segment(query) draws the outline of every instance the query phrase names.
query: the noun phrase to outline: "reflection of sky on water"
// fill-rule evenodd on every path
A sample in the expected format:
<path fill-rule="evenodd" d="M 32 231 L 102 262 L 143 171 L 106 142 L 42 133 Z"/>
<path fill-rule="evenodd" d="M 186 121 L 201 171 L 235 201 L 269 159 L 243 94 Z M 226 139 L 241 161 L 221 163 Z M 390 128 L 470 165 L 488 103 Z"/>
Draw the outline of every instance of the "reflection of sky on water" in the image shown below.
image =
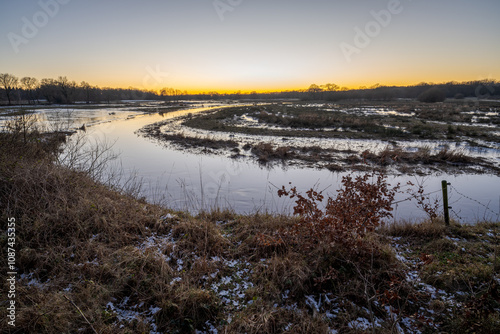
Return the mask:
<path fill-rule="evenodd" d="M 74 115 L 75 128 L 91 120 L 98 120 L 95 125 L 87 128 L 87 136 L 93 140 L 98 139 L 113 143 L 113 151 L 120 155 L 111 168 L 122 172 L 121 183 L 125 183 L 134 174 L 142 184 L 141 195 L 152 201 L 159 202 L 174 209 L 187 209 L 193 212 L 214 207 L 230 208 L 240 213 L 252 213 L 258 210 L 289 214 L 294 203 L 289 199 L 277 197 L 277 188 L 292 182 L 299 190 L 304 191 L 314 186 L 327 194 L 334 195 L 344 173 L 334 173 L 324 169 L 320 170 L 308 168 L 276 166 L 272 168 L 263 168 L 251 160 L 246 158 L 234 160 L 222 155 L 201 155 L 174 149 L 150 139 L 138 135 L 134 132 L 146 125 L 169 118 L 196 112 L 197 110 L 183 110 L 162 115 L 156 114 L 143 114 L 140 109 L 126 108 L 79 110 Z M 487 175 L 440 175 L 423 177 L 401 176 L 389 178 L 392 184 L 399 182 L 403 185 L 409 180 L 415 183 L 423 182 L 426 193 L 437 192 L 430 197 L 441 199 L 441 180 L 445 179 L 453 185 L 450 189 L 451 217 L 473 222 L 484 219 L 497 219 L 500 211 L 500 177 Z M 395 218 L 412 220 L 425 217 L 425 213 L 416 207 L 415 203 L 407 201 L 398 204 L 395 208 Z M 481 205 L 461 195 L 457 191 L 485 205 Z M 48 119 L 54 111 L 49 109 L 45 114 Z M 396 200 L 406 199 L 407 195 L 401 194 Z"/>
<path fill-rule="evenodd" d="M 224 156 L 212 155 L 200 155 L 170 148 L 153 140 L 138 136 L 134 132 L 146 125 L 170 117 L 180 116 L 194 110 L 171 113 L 165 116 L 155 115 L 138 116 L 135 119 L 103 124 L 90 130 L 92 136 L 103 135 L 112 140 L 117 139 L 114 149 L 121 153 L 120 160 L 125 171 L 137 170 L 147 186 L 143 190 L 143 195 L 157 201 L 161 200 L 170 207 L 177 209 L 188 209 L 194 212 L 200 209 L 209 209 L 214 206 L 228 207 L 242 213 L 250 213 L 256 210 L 289 213 L 293 204 L 291 200 L 277 197 L 277 188 L 290 182 L 304 191 L 314 186 L 328 194 L 334 195 L 344 173 L 333 173 L 327 170 L 293 167 L 284 168 L 278 165 L 273 168 L 263 168 L 249 159 L 234 160 Z M 390 177 L 391 183 L 405 184 L 409 180 L 415 183 L 423 182 L 426 192 L 439 191 L 430 198 L 440 197 L 441 180 L 446 179 L 459 191 L 486 205 L 494 212 L 499 212 L 500 179 L 496 176 L 484 175 L 441 175 L 421 177 Z M 496 215 L 477 203 L 467 199 L 450 189 L 450 202 L 453 206 L 452 217 L 457 218 L 457 215 L 466 220 L 497 219 Z M 401 202 L 395 208 L 396 218 L 411 219 L 425 217 L 425 213 L 412 202 Z M 395 200 L 401 200 L 408 196 L 403 194 Z"/>

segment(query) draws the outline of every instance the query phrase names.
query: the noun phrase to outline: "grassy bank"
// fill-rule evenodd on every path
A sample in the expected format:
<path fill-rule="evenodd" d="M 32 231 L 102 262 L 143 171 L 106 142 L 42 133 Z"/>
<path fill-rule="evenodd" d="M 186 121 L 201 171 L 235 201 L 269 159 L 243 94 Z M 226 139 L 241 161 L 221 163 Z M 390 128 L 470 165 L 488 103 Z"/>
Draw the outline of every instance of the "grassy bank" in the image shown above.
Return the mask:
<path fill-rule="evenodd" d="M 413 224 L 400 223 L 390 226 L 379 226 L 379 219 L 385 213 L 383 200 L 391 193 L 381 182 L 375 189 L 355 180 L 345 183 L 344 202 L 363 195 L 358 189 L 372 189 L 373 211 L 342 211 L 339 205 L 332 204 L 332 211 L 328 213 L 305 209 L 313 202 L 305 197 L 295 217 L 257 214 L 244 216 L 225 211 L 216 211 L 193 216 L 150 204 L 96 182 L 86 173 L 58 165 L 55 156 L 63 137 L 44 137 L 31 133 L 26 136 L 0 134 L 0 245 L 1 289 L 0 328 L 5 333 L 193 333 L 197 330 L 208 333 L 429 333 L 439 332 L 460 333 L 493 333 L 500 324 L 499 260 L 498 256 L 500 223 L 446 226 L 438 220 Z M 9 218 L 16 218 L 15 254 L 17 271 L 15 328 L 8 324 L 6 291 L 10 290 L 6 275 L 8 239 L 6 232 Z M 321 229 L 315 223 L 322 221 Z"/>

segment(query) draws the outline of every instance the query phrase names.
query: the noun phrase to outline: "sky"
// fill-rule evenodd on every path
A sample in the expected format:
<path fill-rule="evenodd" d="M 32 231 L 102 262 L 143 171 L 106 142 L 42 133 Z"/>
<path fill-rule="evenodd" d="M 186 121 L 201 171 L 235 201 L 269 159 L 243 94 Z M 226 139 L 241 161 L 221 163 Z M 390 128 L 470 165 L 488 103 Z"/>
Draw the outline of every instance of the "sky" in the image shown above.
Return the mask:
<path fill-rule="evenodd" d="M 0 73 L 10 73 L 19 77 L 30 76 L 38 79 L 64 76 L 79 83 L 83 81 L 102 87 L 132 87 L 149 90 L 170 87 L 194 93 L 199 92 L 265 91 L 305 89 L 314 84 L 332 83 L 350 88 L 375 85 L 409 85 L 425 82 L 467 81 L 485 79 L 500 79 L 500 0 L 18 0 L 14 1 L 0 0 Z"/>

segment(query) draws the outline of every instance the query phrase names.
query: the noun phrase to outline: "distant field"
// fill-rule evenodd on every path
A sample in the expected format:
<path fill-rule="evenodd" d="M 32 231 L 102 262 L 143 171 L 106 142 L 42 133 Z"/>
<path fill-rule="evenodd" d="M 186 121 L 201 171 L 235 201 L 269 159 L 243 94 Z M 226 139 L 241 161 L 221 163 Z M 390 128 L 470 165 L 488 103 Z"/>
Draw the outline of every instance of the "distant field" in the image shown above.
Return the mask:
<path fill-rule="evenodd" d="M 500 102 L 454 102 L 431 104 L 403 101 L 405 102 L 367 102 L 336 104 L 330 103 L 307 104 L 297 103 L 260 105 L 255 106 L 227 108 L 185 121 L 183 125 L 207 130 L 286 136 L 353 138 L 378 139 L 436 139 L 461 140 L 465 138 L 473 140 L 479 138 L 500 143 L 500 133 L 491 130 L 498 130 L 500 123 Z"/>
<path fill-rule="evenodd" d="M 454 100 L 443 103 L 423 103 L 406 101 L 368 101 L 341 103 L 313 103 L 293 102 L 226 107 L 213 111 L 190 115 L 177 123 L 175 132 L 167 123 L 159 123 L 146 130 L 150 135 L 186 148 L 202 148 L 204 153 L 230 150 L 233 157 L 254 156 L 261 163 L 276 161 L 327 168 L 331 170 L 361 170 L 392 167 L 403 173 L 422 173 L 422 168 L 435 170 L 498 173 L 499 169 L 491 155 L 498 153 L 500 141 L 500 102 L 490 101 Z M 366 141 L 359 145 L 338 145 L 339 140 Z M 371 149 L 372 142 L 385 143 L 382 149 Z M 490 157 L 482 156 L 482 152 L 489 152 Z"/>

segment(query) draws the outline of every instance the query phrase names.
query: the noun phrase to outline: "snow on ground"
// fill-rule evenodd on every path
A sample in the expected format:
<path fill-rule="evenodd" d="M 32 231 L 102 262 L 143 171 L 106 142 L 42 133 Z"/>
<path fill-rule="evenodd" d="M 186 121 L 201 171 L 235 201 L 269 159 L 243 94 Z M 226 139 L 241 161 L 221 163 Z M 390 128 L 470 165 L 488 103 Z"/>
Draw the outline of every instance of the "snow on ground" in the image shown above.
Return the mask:
<path fill-rule="evenodd" d="M 110 301 L 106 306 L 107 309 L 117 315 L 117 322 L 115 323 L 120 329 L 124 327 L 124 322 L 131 322 L 136 320 L 150 325 L 150 334 L 160 334 L 157 331 L 157 327 L 155 323 L 154 315 L 159 312 L 162 308 L 150 306 L 148 310 L 143 310 L 143 303 L 133 305 L 129 305 L 129 297 L 125 297 L 123 300 L 118 303 Z"/>

